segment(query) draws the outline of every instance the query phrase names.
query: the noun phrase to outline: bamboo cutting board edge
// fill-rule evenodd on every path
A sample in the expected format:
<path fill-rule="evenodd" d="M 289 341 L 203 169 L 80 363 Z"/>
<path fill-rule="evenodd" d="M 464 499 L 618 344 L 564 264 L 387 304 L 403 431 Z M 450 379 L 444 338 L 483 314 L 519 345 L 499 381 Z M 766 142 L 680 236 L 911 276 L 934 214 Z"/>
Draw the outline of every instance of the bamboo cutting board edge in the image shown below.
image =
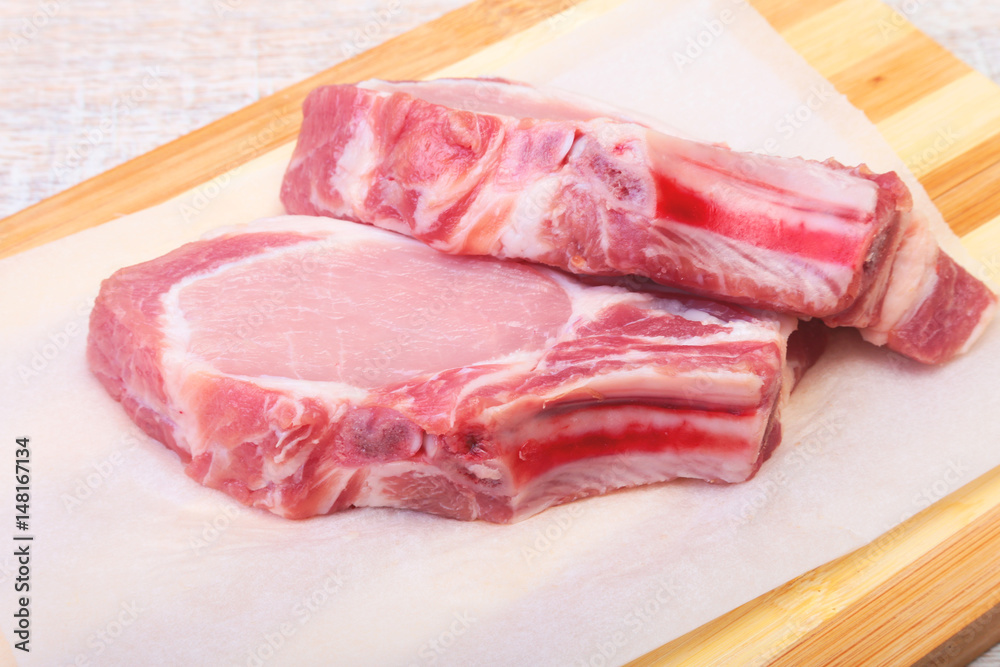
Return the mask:
<path fill-rule="evenodd" d="M 539 3 L 505 0 L 496 3 L 476 2 L 290 88 L 0 222 L 1 257 L 169 199 L 295 138 L 301 120 L 298 108 L 305 91 L 323 83 L 372 77 L 422 78 L 460 64 L 467 66 L 548 39 L 610 8 L 622 0 L 549 0 Z M 700 656 L 716 662 L 724 657 L 728 646 L 743 646 L 743 656 L 761 664 L 802 664 L 802 660 L 833 657 L 859 631 L 851 618 L 868 618 L 878 605 L 903 601 L 913 582 L 960 560 L 970 543 L 1000 550 L 995 534 L 1000 526 L 1000 467 L 943 500 L 865 548 L 806 574 L 640 659 L 633 664 L 683 664 L 684 646 L 716 650 Z M 868 4 L 868 12 L 897 27 L 884 49 L 894 48 L 920 34 L 874 0 L 824 0 L 813 15 L 791 0 L 754 0 L 753 5 L 784 34 L 801 34 L 804 20 L 824 25 L 846 5 Z M 975 198 L 975 178 L 988 170 L 992 163 L 971 166 L 961 161 L 967 151 L 953 150 L 927 169 L 927 174 L 951 185 L 945 192 L 968 208 L 968 200 Z M 920 657 L 976 624 L 985 615 L 978 605 L 956 610 L 952 622 L 932 636 L 922 631 L 909 650 Z M 1000 258 L 1000 215 L 966 236 L 981 259 Z M 863 109 L 856 97 L 869 89 L 849 76 L 861 60 L 831 56 L 838 87 Z M 957 67 L 967 84 L 960 92 L 991 99 L 1000 89 Z M 432 34 L 439 42 L 442 35 L 465 35 L 443 52 L 412 49 Z M 988 144 L 1000 131 L 992 116 L 976 130 L 974 147 Z M 888 122 L 905 139 L 910 120 L 904 115 Z M 796 609 L 799 618 L 792 627 L 784 610 L 775 615 L 775 603 Z M 989 628 L 978 627 L 973 638 L 986 649 Z M 870 39 L 864 61 L 878 59 L 879 46 Z M 972 580 L 968 587 L 992 600 L 992 590 Z M 915 611 L 917 619 L 930 617 L 927 599 Z M 936 664 L 950 664 L 954 651 L 944 651 Z M 998 587 L 1000 571 L 986 570 L 984 574 Z M 84 207 L 90 217 L 72 217 L 74 208 Z M 147 184 L 155 173 L 154 188 L 136 189 L 135 183 Z M 827 598 L 809 592 L 824 585 Z M 917 140 L 909 150 L 925 150 Z M 955 511 L 976 506 L 982 512 Z M 185 179 L 170 180 L 184 169 Z M 463 32 L 469 22 L 481 27 Z M 131 198 L 116 197 L 131 188 Z M 955 59 L 942 49 L 938 57 Z M 106 207 L 85 207 L 98 201 Z M 948 168 L 956 173 L 939 176 Z"/>
<path fill-rule="evenodd" d="M 910 664 L 958 637 L 963 645 L 979 639 L 983 651 L 1000 640 L 1000 626 L 973 626 L 985 612 L 1000 603 L 1000 563 L 990 557 L 1000 551 L 1000 467 L 997 467 L 856 551 L 823 565 L 655 650 L 628 664 L 635 667 L 719 664 L 744 665 L 803 665 L 825 660 L 833 664 Z M 878 634 L 876 626 L 888 618 L 901 626 L 894 633 L 866 646 L 858 639 Z M 961 664 L 945 653 L 935 665 Z M 908 608 L 921 593 L 925 597 L 916 611 Z M 970 638 L 962 635 L 970 626 L 974 631 Z M 969 550 L 980 559 L 969 563 Z M 930 586 L 946 588 L 935 593 Z"/>

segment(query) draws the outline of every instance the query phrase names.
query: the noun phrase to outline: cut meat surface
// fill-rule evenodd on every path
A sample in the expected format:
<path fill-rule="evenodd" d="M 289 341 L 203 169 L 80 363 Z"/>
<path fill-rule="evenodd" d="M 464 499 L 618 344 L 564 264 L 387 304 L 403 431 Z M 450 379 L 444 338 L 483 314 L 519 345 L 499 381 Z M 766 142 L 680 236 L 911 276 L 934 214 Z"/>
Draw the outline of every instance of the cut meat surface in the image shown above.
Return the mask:
<path fill-rule="evenodd" d="M 669 135 L 596 103 L 499 80 L 444 80 L 427 82 L 374 82 L 318 88 L 305 100 L 303 130 L 283 183 L 282 200 L 288 212 L 352 219 L 407 234 L 447 253 L 521 259 L 551 265 L 576 273 L 603 276 L 634 274 L 708 296 L 860 329 L 867 339 L 927 363 L 939 363 L 969 348 L 995 311 L 997 296 L 938 248 L 924 222 L 912 213 L 910 193 L 895 173 L 873 174 L 868 168 L 742 153 Z"/>
<path fill-rule="evenodd" d="M 560 503 L 621 488 L 685 477 L 735 483 L 750 478 L 780 439 L 778 405 L 817 348 L 813 340 L 787 357 L 793 319 L 692 297 L 665 298 L 608 286 L 589 286 L 552 269 L 489 258 L 449 256 L 401 235 L 343 221 L 299 216 L 262 221 L 184 246 L 160 258 L 121 270 L 103 283 L 91 317 L 87 356 L 93 373 L 140 427 L 179 453 L 191 477 L 251 505 L 297 519 L 351 507 L 378 506 L 408 508 L 466 520 L 513 521 Z"/>

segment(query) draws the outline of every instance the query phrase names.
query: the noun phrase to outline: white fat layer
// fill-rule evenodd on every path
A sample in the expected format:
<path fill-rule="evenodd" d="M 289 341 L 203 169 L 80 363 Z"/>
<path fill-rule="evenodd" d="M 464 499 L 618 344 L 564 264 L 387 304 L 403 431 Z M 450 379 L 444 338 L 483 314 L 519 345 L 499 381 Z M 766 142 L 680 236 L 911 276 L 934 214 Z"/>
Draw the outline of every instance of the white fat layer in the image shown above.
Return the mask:
<path fill-rule="evenodd" d="M 958 350 L 958 354 L 964 354 L 973 346 L 985 329 L 990 323 L 998 308 L 998 304 L 995 302 L 989 305 L 980 315 L 980 319 L 961 348 Z"/>
<path fill-rule="evenodd" d="M 340 193 L 345 202 L 364 202 L 374 173 L 379 163 L 379 152 L 375 144 L 375 136 L 369 124 L 365 120 L 357 123 L 338 160 L 335 171 L 331 174 L 327 187 Z M 355 215 L 359 214 L 355 206 Z"/>
<path fill-rule="evenodd" d="M 602 494 L 612 490 L 669 481 L 679 477 L 716 480 L 733 483 L 745 481 L 753 473 L 759 453 L 759 444 L 755 448 L 748 445 L 747 450 L 737 454 L 708 451 L 676 453 L 672 452 L 630 452 L 575 461 L 559 466 L 532 480 L 520 490 L 512 500 L 515 511 L 515 519 L 519 520 L 571 499 Z"/>
<path fill-rule="evenodd" d="M 521 196 L 517 198 L 517 205 L 498 238 L 497 253 L 502 257 L 521 258 L 538 257 L 546 255 L 554 249 L 550 244 L 542 240 L 542 222 L 549 217 L 555 206 L 555 199 L 561 188 L 562 178 L 558 173 L 537 180 L 529 185 Z"/>
<path fill-rule="evenodd" d="M 686 163 L 684 167 L 672 170 L 689 178 L 701 173 L 705 183 L 718 182 L 717 173 L 732 174 L 747 183 L 764 183 L 784 189 L 791 193 L 808 193 L 803 202 L 810 201 L 821 209 L 833 206 L 863 212 L 874 212 L 878 202 L 878 186 L 873 182 L 844 171 L 830 169 L 821 163 L 805 160 L 797 160 L 792 168 L 787 158 L 760 154 L 744 154 L 722 150 L 710 144 L 680 141 L 673 137 L 649 133 L 648 141 L 653 148 L 653 156 L 670 161 L 681 159 Z"/>
<path fill-rule="evenodd" d="M 335 405 L 339 403 L 362 403 L 371 395 L 370 391 L 342 382 L 306 380 L 291 378 L 271 376 L 258 376 L 226 375 L 235 379 L 251 382 L 262 388 L 286 393 L 290 395 L 306 396 L 320 400 L 330 405 Z"/>
<path fill-rule="evenodd" d="M 374 239 L 401 244 L 422 245 L 417 241 L 410 239 L 400 239 L 397 235 L 353 222 L 325 216 L 286 215 L 259 219 L 250 223 L 221 227 L 213 230 L 200 237 L 205 240 L 246 233 L 276 232 L 296 233 L 308 236 L 331 236 L 330 243 L 339 246 L 347 242 L 361 241 L 370 242 Z M 322 243 L 322 239 L 317 239 L 314 243 Z M 273 251 L 280 251 L 284 248 L 274 248 Z"/>
<path fill-rule="evenodd" d="M 554 272 L 550 275 L 565 287 L 572 300 L 574 321 L 593 319 L 599 312 L 612 305 L 630 303 L 641 308 L 649 308 L 654 316 L 661 310 L 690 321 L 721 326 L 726 330 L 722 332 L 696 337 L 688 335 L 678 338 L 660 335 L 659 340 L 678 344 L 701 345 L 725 342 L 772 341 L 782 346 L 798 324 L 795 318 L 766 311 L 754 311 L 752 320 L 735 319 L 727 322 L 708 312 L 693 307 L 688 303 L 667 297 L 654 296 L 643 292 L 624 292 L 623 288 L 613 286 L 583 285 L 561 273 Z"/>
<path fill-rule="evenodd" d="M 494 81 L 478 79 L 438 79 L 427 81 L 411 81 L 397 82 L 372 79 L 357 84 L 360 88 L 387 93 L 404 93 L 428 102 L 475 112 L 516 117 L 543 118 L 549 120 L 587 120 L 595 118 L 613 118 L 620 121 L 641 124 L 675 136 L 687 136 L 683 132 L 659 119 L 637 112 L 625 109 L 582 95 L 550 87 L 522 85 L 516 82 Z"/>
<path fill-rule="evenodd" d="M 587 397 L 611 400 L 618 398 L 630 399 L 671 400 L 680 400 L 698 405 L 718 405 L 736 409 L 744 409 L 758 405 L 762 398 L 763 378 L 749 372 L 717 371 L 700 370 L 683 374 L 673 373 L 674 369 L 651 366 L 624 372 L 603 374 L 572 385 L 565 385 L 560 389 L 567 393 L 550 400 L 556 405 Z"/>
<path fill-rule="evenodd" d="M 439 489 L 444 490 L 459 489 L 460 501 L 466 500 L 472 492 L 471 480 L 465 479 L 455 471 L 450 474 L 439 466 L 422 461 L 393 461 L 368 468 L 365 483 L 358 497 L 353 504 L 358 507 L 408 507 L 410 499 L 420 501 L 420 498 L 401 497 L 391 491 L 400 477 L 406 476 L 413 483 L 419 483 L 424 490 Z M 481 465 L 479 469 L 492 468 L 483 472 L 488 476 L 478 478 L 496 480 L 506 476 L 506 468 Z M 505 483 L 497 490 L 504 495 L 510 494 Z M 472 515 L 471 520 L 479 517 Z"/>
<path fill-rule="evenodd" d="M 891 277 L 883 300 L 878 322 L 860 332 L 865 339 L 877 345 L 884 345 L 888 339 L 888 333 L 915 313 L 923 302 L 933 293 L 938 280 L 934 267 L 940 250 L 937 241 L 925 223 L 915 214 L 905 214 L 899 223 L 906 226 L 902 231 L 903 238 L 893 260 Z"/>
<path fill-rule="evenodd" d="M 576 414 L 572 420 L 538 418 L 525 421 L 510 434 L 514 441 L 525 435 L 538 440 L 580 438 L 597 432 L 612 437 L 619 437 L 636 424 L 645 424 L 652 430 L 666 431 L 686 424 L 698 430 L 742 440 L 759 442 L 763 436 L 769 414 L 759 410 L 750 415 L 740 416 L 727 415 L 723 417 L 716 413 L 693 410 L 678 412 L 654 409 L 643 406 L 619 406 L 616 410 L 603 412 L 599 417 L 583 412 Z"/>

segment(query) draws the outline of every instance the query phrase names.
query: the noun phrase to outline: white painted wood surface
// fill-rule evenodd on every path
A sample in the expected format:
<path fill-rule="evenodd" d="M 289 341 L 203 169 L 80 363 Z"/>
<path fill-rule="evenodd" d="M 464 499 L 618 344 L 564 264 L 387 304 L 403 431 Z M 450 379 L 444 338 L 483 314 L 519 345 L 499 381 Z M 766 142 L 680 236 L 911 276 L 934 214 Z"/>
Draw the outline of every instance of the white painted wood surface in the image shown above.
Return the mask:
<path fill-rule="evenodd" d="M 3 0 L 0 9 L 0 218 L 201 126 L 266 95 L 463 4 L 467 0 L 337 0 L 331 2 L 240 0 L 177 0 L 146 3 L 99 0 Z M 963 59 L 1000 83 L 1000 4 L 994 0 L 888 0 L 900 12 Z"/>
<path fill-rule="evenodd" d="M 468 0 L 335 0 L 331 2 L 240 0 L 156 0 L 148 3 L 101 0 L 3 0 L 0 9 L 0 218 L 193 130 L 254 101 L 464 4 Z"/>
<path fill-rule="evenodd" d="M 331 2 L 240 0 L 177 0 L 146 3 L 99 0 L 5 0 L 0 3 L 0 218 L 201 126 L 236 109 L 464 4 L 465 0 L 338 0 Z M 893 7 L 972 66 L 1000 83 L 1000 3 L 995 0 L 888 0 Z M 975 663 L 975 667 L 1000 667 L 999 646 Z"/>

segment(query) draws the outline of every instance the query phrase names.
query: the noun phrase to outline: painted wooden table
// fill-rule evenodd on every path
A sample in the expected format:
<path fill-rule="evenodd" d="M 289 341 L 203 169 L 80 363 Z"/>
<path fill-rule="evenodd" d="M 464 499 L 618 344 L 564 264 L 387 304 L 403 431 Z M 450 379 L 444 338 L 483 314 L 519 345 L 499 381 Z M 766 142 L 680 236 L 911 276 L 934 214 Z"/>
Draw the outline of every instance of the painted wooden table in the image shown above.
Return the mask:
<path fill-rule="evenodd" d="M 283 3 L 278 11 L 252 0 L 220 0 L 189 13 L 188 7 L 137 15 L 90 2 L 71 8 L 53 0 L 29 5 L 21 17 L 4 16 L 3 90 L 0 120 L 4 133 L 1 204 L 8 213 L 90 175 L 94 179 L 0 222 L 0 255 L 16 252 L 166 199 L 295 137 L 303 93 L 319 83 L 372 77 L 411 78 L 426 76 L 488 45 L 515 36 L 580 0 L 479 2 L 426 25 L 422 22 L 462 1 L 405 5 L 395 0 L 338 4 L 338 21 L 316 16 L 305 2 Z M 818 660 L 851 664 L 962 664 L 1000 638 L 1000 471 L 994 471 L 934 506 L 871 545 L 793 581 L 641 659 L 635 664 L 812 664 Z M 955 230 L 972 235 L 989 233 L 1000 214 L 1000 90 L 932 42 L 905 19 L 922 22 L 945 37 L 962 33 L 961 12 L 917 0 L 898 2 L 902 15 L 873 0 L 754 0 L 754 4 L 796 49 L 867 113 L 920 178 Z M 994 75 L 1000 20 L 979 19 L 955 48 Z M 108 172 L 108 166 L 182 134 L 234 108 L 236 113 Z M 963 128 L 960 138 L 939 149 L 928 116 Z M 421 26 L 375 50 L 364 49 L 415 26 Z M 349 57 L 354 57 L 299 84 L 280 89 Z M 983 2 L 980 16 L 1000 15 Z"/>
<path fill-rule="evenodd" d="M 467 0 L 337 0 L 336 4 L 295 0 L 277 3 L 260 0 L 208 0 L 198 3 L 161 3 L 141 12 L 131 3 L 109 3 L 98 0 L 6 0 L 0 4 L 0 178 L 0 219 L 202 126 L 464 4 Z M 916 26 L 1000 84 L 1000 4 L 992 0 L 890 0 Z"/>

